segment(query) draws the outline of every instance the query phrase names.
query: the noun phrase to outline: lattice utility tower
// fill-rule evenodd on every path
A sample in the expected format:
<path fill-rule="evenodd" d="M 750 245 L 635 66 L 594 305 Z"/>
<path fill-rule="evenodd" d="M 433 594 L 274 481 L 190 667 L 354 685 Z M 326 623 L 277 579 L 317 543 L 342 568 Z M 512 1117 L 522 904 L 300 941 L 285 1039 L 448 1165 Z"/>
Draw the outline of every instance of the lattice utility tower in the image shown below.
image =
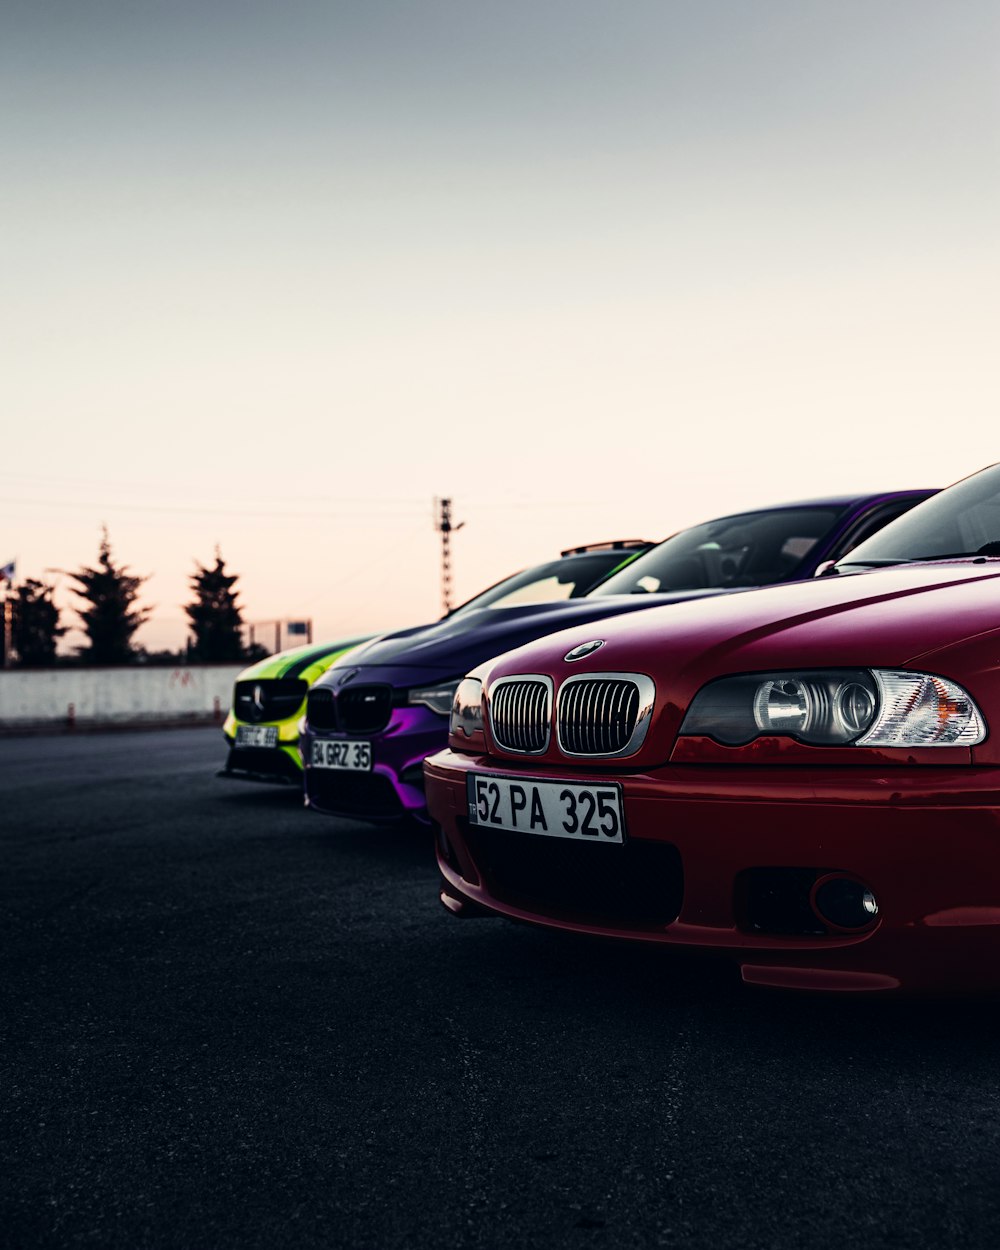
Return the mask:
<path fill-rule="evenodd" d="M 442 545 L 441 568 L 443 613 L 447 615 L 451 610 L 452 581 L 450 535 L 461 528 L 465 522 L 454 525 L 451 519 L 451 498 L 436 498 L 434 502 L 435 514 L 435 529 L 442 535 Z"/>

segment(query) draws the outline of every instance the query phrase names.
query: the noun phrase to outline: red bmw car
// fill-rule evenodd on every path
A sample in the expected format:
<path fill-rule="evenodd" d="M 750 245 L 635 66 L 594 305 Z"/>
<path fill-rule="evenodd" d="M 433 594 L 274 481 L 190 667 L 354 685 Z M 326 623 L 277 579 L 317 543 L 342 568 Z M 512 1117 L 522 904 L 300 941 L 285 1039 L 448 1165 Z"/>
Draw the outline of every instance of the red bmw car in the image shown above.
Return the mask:
<path fill-rule="evenodd" d="M 993 466 L 915 507 L 813 581 L 671 606 L 567 630 L 507 653 L 464 679 L 455 698 L 448 749 L 426 763 L 428 809 L 436 823 L 443 904 L 457 916 L 493 913 L 539 925 L 727 954 L 753 984 L 828 991 L 965 990 L 1000 987 L 1000 466 Z"/>

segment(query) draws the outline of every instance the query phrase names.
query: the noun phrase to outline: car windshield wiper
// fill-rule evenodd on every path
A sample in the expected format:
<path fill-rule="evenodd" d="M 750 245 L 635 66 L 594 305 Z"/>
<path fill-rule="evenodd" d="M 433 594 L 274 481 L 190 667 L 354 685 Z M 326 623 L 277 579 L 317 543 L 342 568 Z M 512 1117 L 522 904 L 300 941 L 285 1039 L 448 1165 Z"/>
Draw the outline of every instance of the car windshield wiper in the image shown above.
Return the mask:
<path fill-rule="evenodd" d="M 931 562 L 939 560 L 1000 557 L 1000 541 L 991 541 L 975 551 L 969 551 L 905 557 L 887 558 L 865 561 L 841 560 L 836 567 L 878 568 L 910 563 Z"/>
<path fill-rule="evenodd" d="M 834 568 L 838 570 L 846 567 L 859 568 L 873 568 L 886 567 L 894 565 L 908 563 L 910 559 L 903 557 L 897 558 L 885 558 L 866 561 L 851 561 L 845 559 L 837 562 Z"/>

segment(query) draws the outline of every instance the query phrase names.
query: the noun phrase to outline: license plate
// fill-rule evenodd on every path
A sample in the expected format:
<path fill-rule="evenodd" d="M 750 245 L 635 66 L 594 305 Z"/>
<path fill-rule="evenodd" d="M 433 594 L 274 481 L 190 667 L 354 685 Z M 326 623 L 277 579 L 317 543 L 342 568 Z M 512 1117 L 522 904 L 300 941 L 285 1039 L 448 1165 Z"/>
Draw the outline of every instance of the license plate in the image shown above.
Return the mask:
<path fill-rule="evenodd" d="M 623 843 L 625 830 L 620 786 L 616 784 L 595 785 L 468 774 L 467 782 L 468 814 L 473 824 L 507 830 L 574 839 L 596 843 Z"/>
<path fill-rule="evenodd" d="M 273 748 L 278 746 L 278 726 L 255 726 L 239 725 L 237 729 L 235 743 L 237 747 Z"/>
<path fill-rule="evenodd" d="M 313 739 L 311 753 L 311 766 L 318 768 L 357 771 L 372 771 L 371 744 L 366 741 L 350 741 Z"/>

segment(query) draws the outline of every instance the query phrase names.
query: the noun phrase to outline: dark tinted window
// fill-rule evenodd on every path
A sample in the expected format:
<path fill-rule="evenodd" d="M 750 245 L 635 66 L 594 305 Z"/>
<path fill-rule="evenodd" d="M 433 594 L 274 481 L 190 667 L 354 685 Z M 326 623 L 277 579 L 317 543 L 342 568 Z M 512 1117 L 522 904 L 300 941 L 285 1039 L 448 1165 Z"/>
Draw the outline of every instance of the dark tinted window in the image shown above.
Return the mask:
<path fill-rule="evenodd" d="M 831 508 L 790 508 L 744 514 L 714 520 L 680 533 L 662 543 L 607 580 L 592 592 L 594 596 L 630 593 L 653 593 L 677 590 L 756 586 L 795 578 L 815 544 L 831 530 L 842 510 Z"/>
<path fill-rule="evenodd" d="M 988 554 L 1000 554 L 1000 464 L 967 478 L 925 501 L 852 550 L 840 564 L 847 570 L 855 565 L 886 564 L 938 557 L 974 554 L 991 544 L 998 544 L 997 550 Z"/>
<path fill-rule="evenodd" d="M 618 549 L 561 558 L 516 574 L 464 604 L 453 612 L 452 616 L 476 609 L 509 607 L 581 597 L 610 572 L 631 558 L 629 551 Z"/>

